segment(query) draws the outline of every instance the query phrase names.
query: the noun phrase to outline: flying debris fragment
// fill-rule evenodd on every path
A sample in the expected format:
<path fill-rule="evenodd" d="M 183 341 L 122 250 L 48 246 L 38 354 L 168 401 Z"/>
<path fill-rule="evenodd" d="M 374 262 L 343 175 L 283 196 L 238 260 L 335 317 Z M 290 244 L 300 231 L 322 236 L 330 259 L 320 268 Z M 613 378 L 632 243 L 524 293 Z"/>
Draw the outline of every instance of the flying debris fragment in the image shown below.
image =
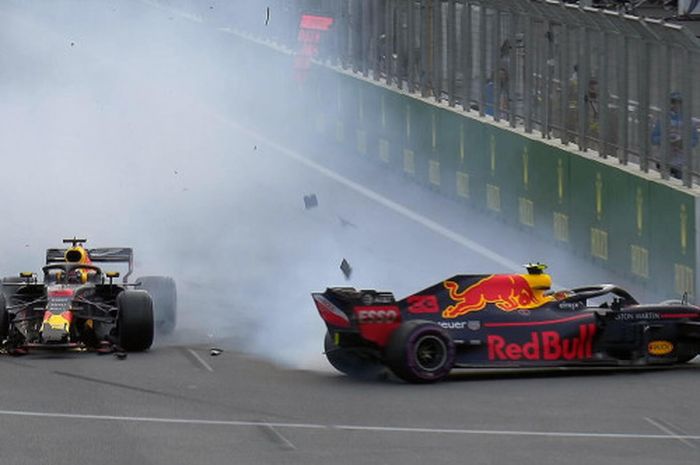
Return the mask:
<path fill-rule="evenodd" d="M 341 263 L 340 268 L 344 275 L 347 281 L 348 280 L 349 280 L 351 276 L 352 272 L 352 268 L 347 260 L 344 258 Z"/>
<path fill-rule="evenodd" d="M 210 349 L 210 356 L 216 356 L 220 355 L 223 351 L 222 349 L 213 347 L 213 348 Z"/>
<path fill-rule="evenodd" d="M 338 219 L 342 227 L 350 227 L 357 228 L 357 225 L 348 220 L 344 218 L 339 216 Z"/>
<path fill-rule="evenodd" d="M 266 16 L 265 25 L 267 26 L 269 24 L 270 18 L 270 9 L 269 5 L 266 9 Z"/>
<path fill-rule="evenodd" d="M 304 196 L 304 201 L 305 209 L 309 210 L 318 206 L 318 200 L 316 194 L 310 194 Z"/>

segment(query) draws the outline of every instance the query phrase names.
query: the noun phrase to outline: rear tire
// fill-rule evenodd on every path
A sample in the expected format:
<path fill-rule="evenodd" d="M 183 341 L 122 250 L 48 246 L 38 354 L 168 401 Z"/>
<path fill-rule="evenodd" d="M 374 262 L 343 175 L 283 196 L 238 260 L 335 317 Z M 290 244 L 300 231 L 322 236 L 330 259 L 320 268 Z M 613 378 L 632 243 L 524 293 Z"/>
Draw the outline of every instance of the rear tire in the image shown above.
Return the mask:
<path fill-rule="evenodd" d="M 376 380 L 382 377 L 386 373 L 386 369 L 378 360 L 374 360 L 368 357 L 364 357 L 355 350 L 337 347 L 333 342 L 331 335 L 327 331 L 324 341 L 324 348 L 326 357 L 331 365 L 337 370 L 353 378 L 365 380 Z"/>
<path fill-rule="evenodd" d="M 117 328 L 119 343 L 122 349 L 129 351 L 143 351 L 149 349 L 153 343 L 154 331 L 153 308 L 153 303 L 151 298 L 147 292 L 139 290 L 128 290 L 120 293 L 117 298 L 118 315 L 117 320 Z"/>
<path fill-rule="evenodd" d="M 442 380 L 447 377 L 454 364 L 455 356 L 455 345 L 448 333 L 435 323 L 422 320 L 411 320 L 400 325 L 391 336 L 385 352 L 385 361 L 394 374 L 403 380 L 414 383 L 428 383 Z"/>
<path fill-rule="evenodd" d="M 153 301 L 155 325 L 156 333 L 164 335 L 172 334 L 176 326 L 177 314 L 177 294 L 176 285 L 174 279 L 170 277 L 152 276 L 145 276 L 137 279 L 135 284 L 140 284 L 140 289 L 148 292 Z"/>

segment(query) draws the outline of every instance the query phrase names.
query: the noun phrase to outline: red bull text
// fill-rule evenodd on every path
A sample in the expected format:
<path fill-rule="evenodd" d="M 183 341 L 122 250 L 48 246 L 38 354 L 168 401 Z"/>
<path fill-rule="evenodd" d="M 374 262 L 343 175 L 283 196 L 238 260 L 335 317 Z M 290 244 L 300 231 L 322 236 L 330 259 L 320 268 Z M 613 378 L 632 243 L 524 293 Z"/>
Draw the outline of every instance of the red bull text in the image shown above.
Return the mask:
<path fill-rule="evenodd" d="M 489 335 L 487 339 L 488 357 L 490 361 L 511 361 L 530 360 L 534 361 L 579 360 L 591 359 L 593 355 L 592 349 L 593 341 L 596 331 L 596 324 L 579 325 L 578 335 L 570 337 L 564 337 L 556 331 L 531 332 L 529 341 L 523 343 L 509 342 L 502 336 L 496 335 Z"/>

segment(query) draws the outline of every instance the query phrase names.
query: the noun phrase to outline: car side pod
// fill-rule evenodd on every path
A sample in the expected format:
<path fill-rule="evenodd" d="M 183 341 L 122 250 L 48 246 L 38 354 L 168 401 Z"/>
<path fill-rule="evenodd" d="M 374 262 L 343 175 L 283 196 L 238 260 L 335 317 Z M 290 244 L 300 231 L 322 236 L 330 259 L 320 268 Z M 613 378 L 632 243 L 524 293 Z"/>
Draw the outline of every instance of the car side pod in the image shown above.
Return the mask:
<path fill-rule="evenodd" d="M 384 362 L 394 374 L 405 381 L 413 383 L 428 383 L 440 381 L 447 377 L 454 365 L 455 359 L 455 346 L 454 342 L 446 330 L 433 322 L 422 320 L 412 320 L 402 323 L 392 334 L 384 353 Z"/>

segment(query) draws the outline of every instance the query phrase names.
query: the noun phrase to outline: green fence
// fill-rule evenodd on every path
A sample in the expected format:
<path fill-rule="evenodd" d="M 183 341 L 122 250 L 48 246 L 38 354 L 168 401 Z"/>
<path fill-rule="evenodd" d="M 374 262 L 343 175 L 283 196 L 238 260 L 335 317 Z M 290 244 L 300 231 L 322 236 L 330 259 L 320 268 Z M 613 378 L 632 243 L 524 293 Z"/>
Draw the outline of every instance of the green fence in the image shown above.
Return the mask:
<path fill-rule="evenodd" d="M 326 106 L 334 107 L 318 113 L 316 121 L 326 121 L 316 129 L 338 143 L 352 148 L 360 156 L 386 166 L 420 184 L 571 250 L 583 254 L 603 266 L 671 298 L 680 298 L 686 291 L 693 298 L 696 290 L 696 198 L 692 191 L 678 189 L 666 183 L 649 180 L 616 164 L 590 158 L 504 127 L 482 121 L 445 107 L 393 90 L 375 82 L 320 66 L 316 71 L 314 89 L 324 89 Z"/>

